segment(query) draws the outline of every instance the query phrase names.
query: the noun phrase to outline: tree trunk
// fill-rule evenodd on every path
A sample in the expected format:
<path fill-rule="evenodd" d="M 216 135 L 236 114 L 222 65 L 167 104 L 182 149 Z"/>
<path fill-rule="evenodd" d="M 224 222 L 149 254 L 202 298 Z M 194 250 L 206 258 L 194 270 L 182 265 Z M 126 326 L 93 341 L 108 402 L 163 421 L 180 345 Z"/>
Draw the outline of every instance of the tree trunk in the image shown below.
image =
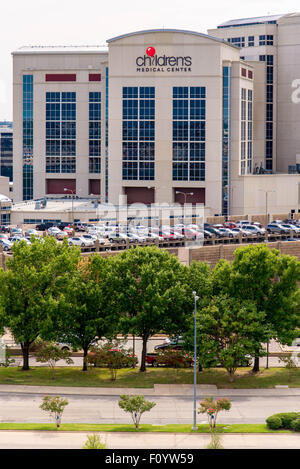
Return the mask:
<path fill-rule="evenodd" d="M 148 336 L 142 336 L 142 347 L 141 364 L 140 371 L 143 372 L 147 371 L 146 370 L 146 351 Z"/>
<path fill-rule="evenodd" d="M 200 362 L 198 364 L 198 372 L 202 372 L 203 370 L 203 368 Z"/>
<path fill-rule="evenodd" d="M 23 358 L 23 362 L 22 371 L 27 371 L 30 369 L 29 366 L 29 352 L 30 342 L 26 341 L 28 342 L 22 343 L 21 342 L 21 346 Z"/>
<path fill-rule="evenodd" d="M 83 366 L 82 371 L 87 371 L 88 369 L 87 365 L 87 361 L 88 347 L 83 347 L 83 353 L 84 351 L 83 360 Z"/>
<path fill-rule="evenodd" d="M 254 360 L 254 365 L 252 370 L 254 373 L 259 372 L 259 357 L 255 357 Z"/>

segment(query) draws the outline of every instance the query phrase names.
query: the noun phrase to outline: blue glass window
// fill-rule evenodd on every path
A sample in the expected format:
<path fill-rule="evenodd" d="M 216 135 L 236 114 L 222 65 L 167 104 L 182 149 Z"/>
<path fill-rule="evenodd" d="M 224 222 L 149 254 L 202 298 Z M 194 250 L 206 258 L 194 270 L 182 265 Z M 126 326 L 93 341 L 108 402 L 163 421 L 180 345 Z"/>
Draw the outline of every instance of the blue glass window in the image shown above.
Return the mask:
<path fill-rule="evenodd" d="M 173 180 L 183 180 L 200 181 L 205 180 L 205 129 L 206 125 L 205 121 L 206 117 L 206 87 L 173 87 Z"/>
<path fill-rule="evenodd" d="M 123 96 L 123 128 L 122 132 L 123 142 L 123 179 L 128 180 L 154 180 L 154 156 L 155 124 L 155 87 L 124 87 L 122 92 Z"/>
<path fill-rule="evenodd" d="M 69 173 L 76 172 L 76 142 L 76 92 L 46 92 L 46 140 L 45 144 L 46 150 L 46 172 L 53 173 Z"/>

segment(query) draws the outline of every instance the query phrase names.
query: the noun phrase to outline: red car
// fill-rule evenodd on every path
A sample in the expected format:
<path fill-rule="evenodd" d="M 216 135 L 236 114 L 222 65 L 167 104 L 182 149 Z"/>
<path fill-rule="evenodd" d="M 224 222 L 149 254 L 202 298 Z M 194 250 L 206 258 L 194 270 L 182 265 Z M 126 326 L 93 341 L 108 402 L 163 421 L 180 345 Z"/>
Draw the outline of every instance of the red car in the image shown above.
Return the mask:
<path fill-rule="evenodd" d="M 229 229 L 233 228 L 237 228 L 237 225 L 235 223 L 231 222 L 226 222 L 223 224 L 224 228 L 229 228 Z"/>
<path fill-rule="evenodd" d="M 97 362 L 97 357 L 95 356 L 95 352 L 90 351 L 89 353 L 88 351 L 88 363 L 94 365 L 94 367 L 95 367 L 99 366 Z M 111 349 L 110 352 L 113 353 L 120 353 L 123 351 L 119 349 Z M 135 354 L 134 356 L 136 361 L 135 365 L 139 364 L 138 363 L 138 360 Z M 129 353 L 129 357 L 131 357 L 134 355 L 130 354 Z"/>

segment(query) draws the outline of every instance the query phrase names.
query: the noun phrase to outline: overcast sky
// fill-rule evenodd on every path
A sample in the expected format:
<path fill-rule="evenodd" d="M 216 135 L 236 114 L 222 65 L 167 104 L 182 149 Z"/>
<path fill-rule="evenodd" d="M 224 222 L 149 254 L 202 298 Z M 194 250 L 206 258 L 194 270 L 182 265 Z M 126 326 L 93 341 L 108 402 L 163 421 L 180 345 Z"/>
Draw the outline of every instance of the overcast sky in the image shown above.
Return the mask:
<path fill-rule="evenodd" d="M 282 14 L 300 11 L 299 0 L 228 0 L 224 1 L 216 0 L 205 1 L 199 0 L 132 0 L 2 0 L 1 4 L 0 55 L 0 120 L 12 120 L 12 65 L 11 52 L 24 45 L 105 45 L 106 40 L 115 36 L 129 32 L 147 29 L 165 28 L 186 29 L 206 33 L 207 29 L 214 28 L 219 24 L 228 20 L 233 19 L 276 14 Z"/>

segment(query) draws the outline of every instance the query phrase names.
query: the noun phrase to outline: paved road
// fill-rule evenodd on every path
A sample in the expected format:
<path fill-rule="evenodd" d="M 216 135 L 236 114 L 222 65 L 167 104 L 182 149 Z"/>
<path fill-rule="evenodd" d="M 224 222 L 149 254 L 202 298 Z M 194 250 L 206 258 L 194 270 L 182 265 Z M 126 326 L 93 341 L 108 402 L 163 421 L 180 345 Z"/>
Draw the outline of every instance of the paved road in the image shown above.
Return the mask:
<path fill-rule="evenodd" d="M 229 396 L 233 406 L 229 412 L 219 413 L 218 422 L 227 424 L 240 423 L 264 423 L 267 417 L 278 412 L 300 411 L 299 396 L 291 395 L 269 396 L 244 395 Z M 65 395 L 69 402 L 64 412 L 63 423 L 126 423 L 131 422 L 129 414 L 125 413 L 118 405 L 119 395 L 103 395 L 99 396 L 85 395 L 69 395 Z M 43 423 L 52 421 L 47 413 L 43 412 L 39 407 L 42 401 L 43 394 L 28 393 L 0 392 L 0 422 L 22 422 Z M 154 395 L 146 395 L 147 399 L 156 402 L 156 406 L 150 412 L 143 415 L 142 422 L 156 424 L 180 423 L 185 424 L 191 423 L 193 414 L 193 396 L 160 396 Z M 206 423 L 205 417 L 199 414 L 197 418 L 198 423 Z M 197 401 L 210 394 L 206 393 L 198 397 Z"/>
<path fill-rule="evenodd" d="M 128 450 L 133 449 L 132 454 L 135 454 L 134 449 L 204 449 L 210 440 L 210 436 L 203 434 L 162 434 L 141 433 L 137 434 L 113 433 L 100 433 L 101 440 L 106 443 L 108 449 L 124 449 Z M 87 433 L 67 432 L 62 433 L 48 432 L 14 432 L 0 431 L 0 449 L 81 449 L 87 438 Z M 232 435 L 227 434 L 222 436 L 221 443 L 225 449 L 300 449 L 300 434 L 264 435 L 265 434 L 253 435 L 238 434 Z"/>

